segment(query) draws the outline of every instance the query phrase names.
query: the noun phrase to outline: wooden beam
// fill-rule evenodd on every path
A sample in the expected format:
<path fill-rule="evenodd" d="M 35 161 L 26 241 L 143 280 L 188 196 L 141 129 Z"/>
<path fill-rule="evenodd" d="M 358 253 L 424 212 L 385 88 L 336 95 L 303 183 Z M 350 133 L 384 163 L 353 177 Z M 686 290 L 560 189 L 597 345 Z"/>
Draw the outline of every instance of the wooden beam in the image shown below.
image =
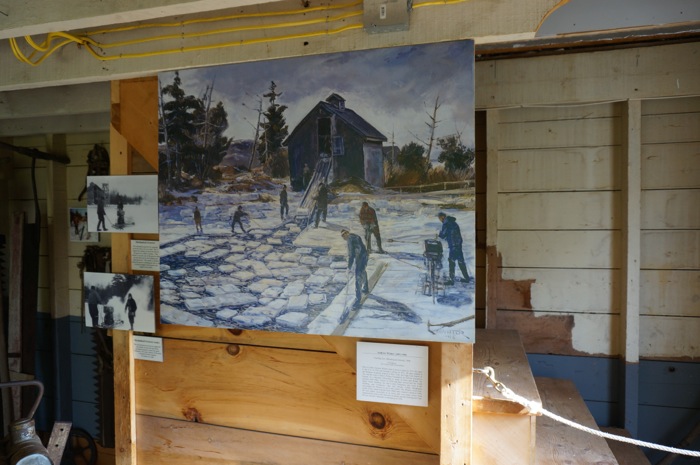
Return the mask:
<path fill-rule="evenodd" d="M 113 335 L 115 410 L 115 453 L 116 465 L 136 465 L 136 423 L 133 342 L 133 333 L 129 331 L 113 331 Z M 122 118 L 120 103 L 121 93 L 121 83 L 116 81 L 112 83 L 112 94 L 113 123 L 110 129 L 110 170 L 112 175 L 122 175 L 129 174 L 131 170 L 131 152 L 127 140 L 119 131 L 120 127 L 119 122 Z M 112 234 L 112 271 L 116 273 L 127 273 L 131 272 L 130 259 L 130 246 L 131 234 Z"/>
<path fill-rule="evenodd" d="M 440 465 L 470 465 L 472 461 L 472 394 L 473 344 L 462 344 L 444 343 L 442 349 L 441 376 L 442 380 L 441 405 L 441 440 Z"/>
<path fill-rule="evenodd" d="M 99 35 L 99 41 L 110 44 L 117 42 L 130 44 L 118 48 L 103 48 L 98 52 L 108 54 L 103 61 L 89 52 L 86 47 L 72 44 L 62 48 L 28 73 L 28 65 L 18 60 L 8 41 L 0 41 L 0 91 L 24 89 L 150 76 L 163 71 L 250 61 L 406 45 L 473 38 L 491 41 L 514 36 L 532 36 L 544 16 L 559 0 L 505 0 L 497 2 L 486 0 L 440 3 L 428 2 L 420 8 L 414 5 L 409 30 L 374 34 L 364 31 L 362 20 L 362 5 L 344 0 L 332 0 L 331 6 L 348 5 L 335 12 L 305 10 L 298 0 L 283 0 L 272 3 L 257 1 L 255 5 L 210 0 L 221 10 L 207 14 L 205 7 L 198 9 L 196 15 L 212 18 L 235 14 L 248 16 L 227 20 L 226 28 L 236 30 L 222 34 L 207 34 L 217 27 L 215 23 L 203 24 L 186 23 L 178 28 L 177 38 L 153 40 L 156 36 L 172 34 L 172 28 L 136 29 Z M 177 2 L 176 11 L 159 9 L 163 21 L 183 21 L 194 18 L 195 13 L 180 7 L 201 4 L 202 2 Z M 74 24 L 59 23 L 51 30 L 82 30 L 90 26 L 88 19 L 79 15 L 83 8 L 61 8 L 65 14 L 77 18 Z M 288 12 L 282 20 L 279 16 L 250 16 L 257 13 L 268 13 L 274 10 Z M 337 15 L 339 11 L 355 16 L 331 21 L 330 15 Z M 296 21 L 306 21 L 311 17 L 319 22 L 299 27 Z M 0 30 L 15 37 L 17 32 L 8 33 L 0 17 Z M 33 50 L 23 42 L 19 47 L 27 54 Z M 135 21 L 139 11 L 134 7 L 130 21 Z M 28 12 L 38 10 L 23 4 L 22 10 Z M 88 7 L 102 9 L 105 1 Z M 121 16 L 101 21 L 121 21 Z M 32 34 L 31 29 L 27 28 L 21 34 Z M 117 0 L 106 1 L 108 7 Z M 43 8 L 50 12 L 58 9 Z M 169 0 L 157 0 L 165 4 Z"/>
<path fill-rule="evenodd" d="M 138 153 L 148 162 L 151 167 L 157 171 L 158 165 L 158 80 L 156 76 L 139 79 L 120 81 L 119 114 L 119 132 Z"/>
<path fill-rule="evenodd" d="M 486 157 L 487 168 L 486 183 L 486 314 L 486 328 L 496 328 L 497 322 L 498 285 L 500 273 L 499 268 L 498 239 L 498 201 L 499 181 L 498 174 L 499 152 L 499 132 L 500 114 L 498 109 L 486 111 L 486 146 L 487 150 Z"/>
<path fill-rule="evenodd" d="M 45 0 L 26 0 L 21 3 L 8 2 L 0 6 L 0 39 L 58 31 L 68 31 L 109 25 L 151 20 L 164 17 L 202 13 L 229 8 L 236 8 L 249 5 L 270 3 L 277 0 L 127 0 L 105 0 L 98 2 L 86 2 L 78 0 L 63 0 L 59 9 L 47 7 Z"/>
<path fill-rule="evenodd" d="M 631 100 L 626 102 L 623 122 L 624 138 L 626 145 L 623 150 L 625 159 L 623 175 L 623 213 L 624 223 L 622 244 L 624 258 L 621 273 L 623 277 L 622 286 L 621 330 L 622 352 L 624 358 L 623 379 L 621 383 L 623 390 L 623 413 L 625 429 L 636 438 L 638 427 L 639 374 L 640 330 L 640 287 L 641 245 L 641 182 L 642 144 L 641 139 L 642 121 L 641 100 Z"/>

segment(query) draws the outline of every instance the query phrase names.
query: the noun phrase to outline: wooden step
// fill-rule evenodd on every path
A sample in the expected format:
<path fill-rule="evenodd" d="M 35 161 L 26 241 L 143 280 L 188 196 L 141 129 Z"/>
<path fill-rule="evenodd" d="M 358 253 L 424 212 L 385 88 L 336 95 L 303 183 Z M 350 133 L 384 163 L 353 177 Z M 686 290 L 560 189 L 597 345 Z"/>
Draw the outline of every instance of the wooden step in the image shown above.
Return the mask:
<path fill-rule="evenodd" d="M 490 381 L 483 375 L 476 373 L 473 378 L 473 438 L 473 463 L 481 465 L 531 465 L 535 463 L 535 438 L 536 416 L 531 414 L 519 404 L 511 401 L 495 390 Z M 537 389 L 519 334 L 515 331 L 507 330 L 485 330 L 477 329 L 473 361 L 474 368 L 483 368 L 489 366 L 494 368 L 496 379 L 521 396 L 539 403 L 540 400 Z"/>
<path fill-rule="evenodd" d="M 574 465 L 617 465 L 618 461 L 604 438 L 576 429 L 545 416 L 539 416 L 537 420 L 536 432 L 537 438 L 537 465 L 557 465 L 561 464 Z M 544 409 L 575 422 L 591 428 L 598 429 L 595 421 L 573 383 L 569 380 L 537 377 L 535 380 Z"/>
<path fill-rule="evenodd" d="M 622 442 L 614 440 L 606 439 L 610 448 L 620 465 L 652 465 L 640 448 L 632 444 Z M 608 433 L 629 438 L 631 436 L 627 430 L 619 428 L 607 427 L 601 427 L 601 430 Z"/>

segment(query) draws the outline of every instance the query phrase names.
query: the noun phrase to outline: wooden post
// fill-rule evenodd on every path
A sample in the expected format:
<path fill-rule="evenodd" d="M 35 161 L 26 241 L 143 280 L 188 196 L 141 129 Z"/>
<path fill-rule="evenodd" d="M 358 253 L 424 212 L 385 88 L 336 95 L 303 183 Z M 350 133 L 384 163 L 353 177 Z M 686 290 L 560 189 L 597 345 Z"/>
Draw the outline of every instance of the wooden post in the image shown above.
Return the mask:
<path fill-rule="evenodd" d="M 624 427 L 636 438 L 638 418 L 639 358 L 640 267 L 641 261 L 641 100 L 631 100 L 626 103 L 625 110 L 624 128 L 626 145 L 623 150 L 625 154 L 622 215 L 625 220 L 623 228 L 623 258 L 622 281 L 621 336 L 624 364 L 622 378 Z"/>
<path fill-rule="evenodd" d="M 157 77 L 112 82 L 111 88 L 112 120 L 110 131 L 110 159 L 112 175 L 124 175 L 132 173 L 132 154 L 135 149 L 153 168 L 157 169 L 158 163 L 157 141 L 158 137 L 158 94 Z M 116 465 L 133 465 L 137 464 L 136 447 L 136 413 L 133 347 L 133 333 L 129 331 L 113 331 L 113 343 L 115 383 L 115 443 Z M 130 243 L 132 238 L 132 234 L 112 234 L 112 268 L 114 273 L 127 273 L 131 272 Z"/>
<path fill-rule="evenodd" d="M 134 362 L 132 348 L 133 334 L 129 331 L 112 331 L 113 336 L 115 409 L 115 453 L 116 465 L 132 465 L 137 463 L 136 458 L 135 394 L 134 375 Z M 120 101 L 120 81 L 114 81 L 111 88 L 112 110 L 112 123 L 110 129 L 110 171 L 112 175 L 119 175 L 128 174 L 131 170 L 131 162 L 127 140 L 120 132 L 121 127 L 120 121 L 129 116 L 121 114 Z M 130 269 L 130 259 L 129 255 L 131 234 L 113 234 L 111 238 L 112 242 L 112 271 L 116 273 L 128 273 Z"/>
<path fill-rule="evenodd" d="M 499 278 L 498 237 L 498 152 L 499 110 L 487 110 L 486 118 L 487 162 L 486 203 L 486 250 L 487 254 L 486 261 L 486 328 L 497 328 L 497 306 L 498 302 L 497 295 Z"/>
<path fill-rule="evenodd" d="M 473 344 L 443 343 L 442 347 L 441 374 L 441 430 L 440 465 L 470 465 L 472 461 L 472 394 Z"/>

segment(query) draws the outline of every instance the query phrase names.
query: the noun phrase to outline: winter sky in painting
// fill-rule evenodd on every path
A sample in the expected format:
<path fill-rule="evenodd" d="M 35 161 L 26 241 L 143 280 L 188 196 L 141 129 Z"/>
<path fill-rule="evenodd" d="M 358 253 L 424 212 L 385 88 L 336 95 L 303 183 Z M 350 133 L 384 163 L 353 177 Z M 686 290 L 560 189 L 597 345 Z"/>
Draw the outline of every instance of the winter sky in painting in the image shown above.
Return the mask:
<path fill-rule="evenodd" d="M 474 128 L 473 63 L 474 50 L 472 40 L 433 44 L 391 48 L 255 62 L 233 65 L 179 71 L 185 92 L 199 96 L 208 85 L 214 84 L 213 101 L 222 101 L 229 115 L 229 129 L 226 135 L 235 139 L 252 139 L 255 131 L 251 124 L 257 121 L 257 98 L 267 90 L 270 81 L 274 81 L 282 95 L 278 102 L 287 106 L 286 119 L 291 130 L 317 102 L 336 92 L 344 97 L 348 107 L 362 113 L 370 123 L 381 130 L 394 145 L 401 146 L 426 134 L 426 112 L 431 112 L 437 97 L 441 102 L 439 117 L 445 124 L 437 128 L 437 136 L 461 132 L 465 145 L 473 147 Z M 161 73 L 161 86 L 172 82 L 172 73 Z"/>
<path fill-rule="evenodd" d="M 455 136 L 465 154 L 474 150 L 473 41 L 461 41 L 285 59 L 179 71 L 183 93 L 201 98 L 212 85 L 211 107 L 222 101 L 229 125 L 224 135 L 233 140 L 225 158 L 210 177 L 194 161 L 177 161 L 182 145 L 161 145 L 159 200 L 160 264 L 160 314 L 162 323 L 391 339 L 474 342 L 475 250 L 473 164 L 456 171 L 443 167 L 436 159 L 448 149 L 436 141 Z M 252 160 L 260 100 L 264 110 L 271 102 L 263 96 L 275 81 L 276 104 L 285 106 L 284 114 L 289 136 L 280 151 L 289 162 L 289 171 L 281 175 L 265 164 L 249 165 L 245 160 Z M 357 298 L 355 266 L 348 268 L 348 243 L 340 234 L 345 229 L 369 246 L 358 215 L 364 201 L 376 210 L 384 254 L 373 235 L 367 261 L 368 288 Z M 407 169 L 386 147 L 404 148 L 413 144 L 431 148 L 431 165 L 406 188 Z M 463 268 L 451 266 L 450 261 L 460 263 L 449 251 L 455 240 L 437 237 L 443 226 L 437 212 L 443 212 L 461 228 Z M 317 217 L 322 182 L 330 187 L 326 217 Z M 439 243 L 443 250 L 437 255 L 426 253 L 426 240 Z M 161 89 L 173 83 L 174 71 L 159 75 Z M 333 147 L 330 156 L 317 141 L 333 135 Z M 301 180 L 300 167 L 306 160 L 312 168 L 311 178 Z M 283 185 L 287 191 L 289 213 L 280 210 Z M 428 122 L 432 115 L 436 122 L 431 145 Z M 246 213 L 231 231 L 237 210 Z M 163 166 L 179 167 L 164 177 Z M 192 138 L 198 144 L 212 136 Z"/>

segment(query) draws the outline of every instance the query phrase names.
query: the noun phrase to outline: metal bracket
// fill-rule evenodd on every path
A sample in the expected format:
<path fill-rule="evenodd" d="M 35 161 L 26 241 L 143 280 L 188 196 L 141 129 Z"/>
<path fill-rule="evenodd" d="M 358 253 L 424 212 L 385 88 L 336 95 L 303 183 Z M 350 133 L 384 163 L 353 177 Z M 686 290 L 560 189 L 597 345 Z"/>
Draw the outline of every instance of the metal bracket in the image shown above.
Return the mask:
<path fill-rule="evenodd" d="M 69 437 L 72 424 L 71 422 L 64 422 L 58 421 L 54 423 L 52 432 L 47 445 L 47 449 L 49 457 L 54 465 L 60 464 L 63 453 Z"/>
<path fill-rule="evenodd" d="M 377 33 L 408 30 L 409 26 L 409 18 L 412 7 L 412 0 L 364 0 L 363 6 L 364 10 L 363 18 L 364 28 L 368 33 Z"/>

